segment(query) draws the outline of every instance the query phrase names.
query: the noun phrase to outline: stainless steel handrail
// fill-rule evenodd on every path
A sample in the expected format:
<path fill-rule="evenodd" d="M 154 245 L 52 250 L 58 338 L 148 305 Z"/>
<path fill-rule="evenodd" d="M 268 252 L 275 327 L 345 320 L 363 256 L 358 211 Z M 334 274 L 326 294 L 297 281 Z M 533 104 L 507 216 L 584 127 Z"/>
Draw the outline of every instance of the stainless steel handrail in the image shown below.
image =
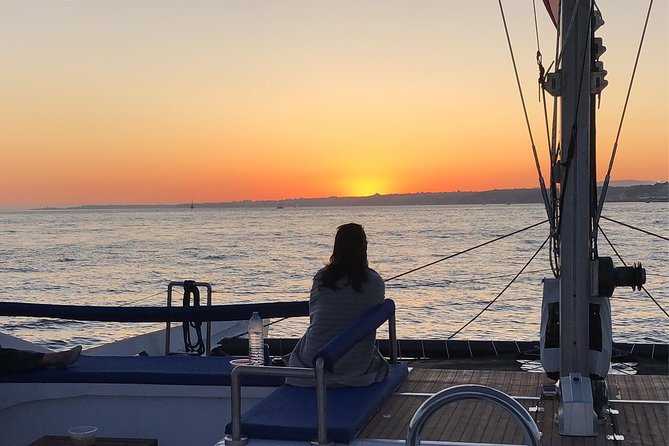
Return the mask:
<path fill-rule="evenodd" d="M 231 434 L 225 437 L 225 446 L 241 446 L 247 444 L 247 437 L 242 437 L 241 430 L 241 375 L 274 376 L 296 378 L 311 378 L 316 380 L 316 399 L 318 419 L 317 429 L 318 433 L 318 446 L 332 445 L 327 436 L 327 399 L 324 358 L 317 358 L 315 369 L 309 368 L 262 366 L 236 366 L 231 373 Z"/>
<path fill-rule="evenodd" d="M 541 446 L 540 432 L 535 422 L 525 408 L 519 403 L 508 395 L 496 389 L 480 385 L 458 385 L 441 391 L 428 399 L 419 407 L 410 421 L 406 441 L 406 446 L 418 446 L 420 442 L 420 433 L 429 419 L 437 410 L 450 403 L 461 400 L 468 399 L 486 400 L 502 408 L 516 420 L 524 431 L 526 443 L 532 446 Z"/>
<path fill-rule="evenodd" d="M 242 436 L 241 429 L 241 375 L 269 376 L 278 376 L 296 378 L 311 378 L 316 380 L 316 398 L 318 422 L 318 446 L 325 446 L 334 444 L 328 440 L 327 429 L 327 390 L 325 374 L 325 361 L 323 357 L 318 357 L 314 368 L 281 367 L 265 366 L 236 366 L 231 373 L 231 434 L 225 436 L 224 442 L 226 446 L 242 446 L 247 444 L 248 439 Z M 387 320 L 389 333 L 390 353 L 390 364 L 396 364 L 398 359 L 395 312 Z"/>

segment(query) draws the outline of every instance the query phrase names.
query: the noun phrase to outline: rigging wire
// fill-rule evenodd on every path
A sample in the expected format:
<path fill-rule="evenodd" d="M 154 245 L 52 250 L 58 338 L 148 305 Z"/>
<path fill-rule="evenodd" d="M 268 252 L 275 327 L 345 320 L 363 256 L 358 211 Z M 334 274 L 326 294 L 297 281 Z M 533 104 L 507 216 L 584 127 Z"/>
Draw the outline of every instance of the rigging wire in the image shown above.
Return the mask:
<path fill-rule="evenodd" d="M 653 0 L 650 0 L 648 9 L 636 57 L 629 84 L 623 109 L 617 131 L 616 137 L 612 151 L 606 176 L 604 182 L 600 196 L 599 204 L 597 208 L 594 222 L 595 228 L 599 223 L 599 221 L 604 204 L 610 181 L 610 178 L 617 150 L 622 127 L 624 120 L 636 73 L 641 52 L 653 4 Z"/>
<path fill-rule="evenodd" d="M 556 136 L 557 132 L 557 96 L 553 97 L 553 105 L 552 134 L 548 112 L 548 108 L 545 85 L 546 77 L 546 70 L 543 65 L 543 59 L 540 46 L 539 29 L 536 8 L 536 0 L 532 0 L 534 21 L 535 34 L 537 47 L 536 60 L 539 72 L 538 80 L 539 96 L 539 102 L 541 102 L 543 107 L 544 119 L 548 150 L 550 171 L 548 203 L 550 214 L 555 222 L 559 213 L 557 206 L 557 190 L 555 178 L 555 166 L 557 163 Z M 559 277 L 559 237 L 555 233 L 549 242 L 549 261 L 554 277 Z M 557 23 L 556 54 L 556 59 L 559 49 L 559 32 L 560 14 L 558 13 Z M 554 65 L 551 62 L 549 69 Z"/>
<path fill-rule="evenodd" d="M 510 277 L 514 275 L 513 273 L 509 274 L 501 274 L 481 276 L 464 279 L 450 279 L 446 281 L 449 284 L 458 283 L 462 283 L 483 282 L 492 279 L 497 279 Z M 414 283 L 410 286 L 415 287 L 428 287 L 433 286 L 436 282 L 429 282 L 427 283 Z M 548 268 L 544 268 L 540 269 L 537 269 L 525 272 L 528 274 L 533 273 L 544 273 L 551 270 Z"/>
<path fill-rule="evenodd" d="M 515 75 L 528 132 L 532 148 L 533 155 L 538 175 L 542 196 L 551 230 L 553 234 L 555 226 L 552 213 L 551 211 L 546 187 L 538 157 L 537 151 L 532 132 L 524 97 L 521 85 L 516 62 L 511 41 L 504 11 L 502 0 L 498 0 L 499 5 L 506 36 Z"/>
<path fill-rule="evenodd" d="M 602 219 L 613 222 L 618 224 L 643 233 L 668 241 L 669 241 L 669 237 L 666 237 L 634 226 L 609 218 L 602 216 L 601 217 Z"/>
<path fill-rule="evenodd" d="M 547 222 L 547 219 L 540 222 L 512 232 L 461 251 L 413 269 L 389 278 L 383 281 L 387 282 L 409 274 L 428 267 L 441 262 L 466 253 L 503 239 L 512 236 L 543 224 Z M 529 264 L 529 262 L 523 268 L 520 273 L 516 274 L 509 285 L 505 289 L 518 278 L 518 277 Z M 269 326 L 289 318 L 284 317 L 271 322 L 265 326 Z M 231 338 L 236 339 L 246 335 L 249 331 L 245 331 Z M 543 248 L 546 242 L 542 243 Z M 536 252 L 532 258 L 532 259 L 536 256 Z"/>
<path fill-rule="evenodd" d="M 559 190 L 557 184 L 557 166 L 560 155 L 560 150 L 557 142 L 558 132 L 558 96 L 553 96 L 553 111 L 551 129 L 551 140 L 549 141 L 550 163 L 550 187 L 553 217 L 556 222 L 560 220 L 560 201 L 558 197 Z M 560 254 L 561 234 L 557 230 L 549 242 L 549 262 L 555 278 L 560 277 Z M 561 68 L 558 64 L 558 59 L 561 49 L 560 32 L 562 24 L 562 16 L 559 11 L 561 10 L 561 0 L 558 0 L 558 8 L 555 47 L 555 59 L 548 69 L 549 72 L 554 62 L 556 73 Z"/>
<path fill-rule="evenodd" d="M 268 327 L 275 324 L 283 321 L 287 319 L 289 319 L 289 317 L 283 317 L 278 319 L 277 319 L 268 323 L 264 325 L 264 327 Z M 248 334 L 248 330 L 233 336 L 224 339 L 238 339 Z"/>
<path fill-rule="evenodd" d="M 540 47 L 539 32 L 536 8 L 536 0 L 533 0 L 534 23 L 535 27 L 535 34 L 537 46 L 536 59 L 539 72 L 538 78 L 539 100 L 543 104 L 544 118 L 546 130 L 547 142 L 547 146 L 549 150 L 549 158 L 551 162 L 551 168 L 553 164 L 553 152 L 551 142 L 551 136 L 546 99 L 545 81 L 546 71 L 543 65 L 543 59 Z"/>
<path fill-rule="evenodd" d="M 626 263 L 621 256 L 606 234 L 600 225 L 599 230 L 602 234 L 620 261 L 624 266 L 627 266 Z M 641 288 L 655 304 L 668 318 L 669 314 L 657 301 L 642 284 Z"/>
<path fill-rule="evenodd" d="M 494 304 L 503 294 L 515 281 L 524 271 L 544 247 L 550 238 L 550 234 L 537 250 L 522 268 L 495 298 L 490 302 L 475 316 L 469 321 L 456 331 L 446 339 L 451 339 L 463 330 L 473 322 Z"/>
<path fill-rule="evenodd" d="M 387 282 L 409 274 L 444 261 L 466 253 L 503 239 L 517 234 L 541 225 L 547 222 L 549 220 L 544 220 L 534 224 L 488 241 L 482 243 L 464 250 L 444 257 L 397 275 L 396 275 L 384 280 Z"/>
<path fill-rule="evenodd" d="M 161 291 L 151 295 L 137 299 L 133 301 L 128 302 L 123 306 L 133 306 L 141 302 L 143 302 L 149 299 L 162 294 L 165 292 Z"/>

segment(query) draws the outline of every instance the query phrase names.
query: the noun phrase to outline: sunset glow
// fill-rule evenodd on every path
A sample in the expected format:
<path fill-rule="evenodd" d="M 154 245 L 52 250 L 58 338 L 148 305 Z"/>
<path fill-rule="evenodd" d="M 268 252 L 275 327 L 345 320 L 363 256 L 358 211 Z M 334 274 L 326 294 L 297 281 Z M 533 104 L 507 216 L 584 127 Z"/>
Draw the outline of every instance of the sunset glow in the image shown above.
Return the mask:
<path fill-rule="evenodd" d="M 0 55 L 5 62 L 0 73 L 0 150 L 5 168 L 0 180 L 0 208 L 92 204 L 178 203 L 297 198 L 536 187 L 537 175 L 496 0 L 466 2 L 420 1 L 212 1 L 187 2 L 172 0 L 0 0 Z M 667 180 L 669 176 L 668 131 L 668 3 L 656 1 L 621 137 L 612 179 Z M 647 6 L 627 0 L 601 0 L 606 25 L 598 31 L 608 49 L 603 58 L 610 86 L 603 92 L 598 118 L 599 176 L 604 176 L 618 126 Z M 535 139 L 547 178 L 546 141 L 543 106 L 537 99 L 536 43 L 531 4 L 509 1 L 505 5 Z M 554 29 L 543 9 L 540 18 L 542 49 L 547 66 L 554 51 Z"/>

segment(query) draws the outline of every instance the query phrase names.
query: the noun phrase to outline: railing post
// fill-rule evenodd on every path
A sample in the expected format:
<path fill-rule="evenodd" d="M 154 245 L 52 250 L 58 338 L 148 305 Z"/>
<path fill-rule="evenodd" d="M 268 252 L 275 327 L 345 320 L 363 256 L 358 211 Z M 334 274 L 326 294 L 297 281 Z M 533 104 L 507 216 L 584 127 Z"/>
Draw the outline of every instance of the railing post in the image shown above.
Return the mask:
<path fill-rule="evenodd" d="M 231 373 L 231 435 L 225 437 L 225 446 L 242 446 L 247 444 L 248 439 L 241 436 L 241 379 L 240 375 L 241 369 L 237 368 L 234 368 Z"/>
<path fill-rule="evenodd" d="M 166 325 L 165 351 L 164 355 L 166 356 L 169 355 L 171 342 L 171 322 L 167 320 Z M 172 293 L 173 287 L 176 282 L 171 282 L 168 284 L 167 295 L 167 307 L 171 307 L 172 299 Z"/>
<path fill-rule="evenodd" d="M 398 364 L 398 349 L 396 331 L 396 325 L 395 312 L 393 311 L 392 315 L 388 319 L 389 338 L 390 346 L 390 354 L 391 364 Z"/>
<path fill-rule="evenodd" d="M 327 422 L 327 395 L 325 373 L 324 365 L 326 361 L 320 356 L 316 361 L 315 373 L 316 377 L 316 396 L 318 420 L 318 445 L 323 446 L 332 445 L 333 443 L 328 441 Z"/>

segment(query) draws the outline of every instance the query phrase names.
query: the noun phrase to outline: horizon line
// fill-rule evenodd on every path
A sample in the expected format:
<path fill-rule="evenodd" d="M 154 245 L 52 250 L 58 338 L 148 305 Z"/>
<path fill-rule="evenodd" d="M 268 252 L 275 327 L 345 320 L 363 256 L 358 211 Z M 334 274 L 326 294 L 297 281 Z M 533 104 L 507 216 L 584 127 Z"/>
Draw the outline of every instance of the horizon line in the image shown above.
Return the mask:
<path fill-rule="evenodd" d="M 38 207 L 21 205 L 13 206 L 6 206 L 0 205 L 0 210 L 62 210 L 98 207 L 166 207 L 171 206 L 175 207 L 197 205 L 217 205 L 232 204 L 255 203 L 278 203 L 302 200 L 309 201 L 336 199 L 363 199 L 375 197 L 403 196 L 416 195 L 461 194 L 474 194 L 491 192 L 540 190 L 538 186 L 536 187 L 504 188 L 499 188 L 483 190 L 463 190 L 432 192 L 421 192 L 387 193 L 388 194 L 375 193 L 370 195 L 356 196 L 337 196 L 301 197 L 269 199 L 243 199 L 223 201 L 201 201 L 189 200 L 188 202 L 168 203 L 128 203 L 122 204 L 100 203 L 96 204 L 94 203 L 71 205 L 47 205 Z M 610 184 L 610 187 L 630 187 L 644 185 L 650 185 L 663 184 L 669 182 L 669 180 L 618 180 Z M 621 183 L 632 183 L 634 184 L 618 185 Z M 602 186 L 602 182 L 598 182 L 598 186 Z"/>

